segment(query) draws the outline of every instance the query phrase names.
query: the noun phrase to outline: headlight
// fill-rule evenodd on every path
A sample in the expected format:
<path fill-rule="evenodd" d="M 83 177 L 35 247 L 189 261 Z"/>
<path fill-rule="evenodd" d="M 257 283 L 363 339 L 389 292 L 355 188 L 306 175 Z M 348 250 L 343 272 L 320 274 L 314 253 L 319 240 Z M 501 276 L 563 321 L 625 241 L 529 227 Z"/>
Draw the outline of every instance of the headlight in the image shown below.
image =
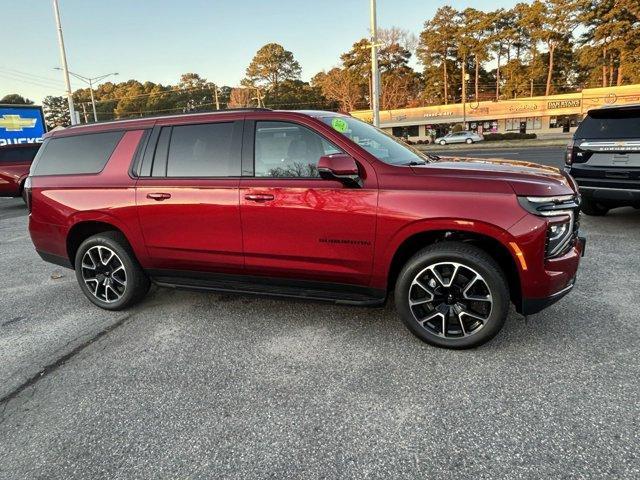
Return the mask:
<path fill-rule="evenodd" d="M 580 202 L 580 198 L 573 195 L 564 195 L 566 196 L 546 197 L 518 197 L 518 201 L 523 208 L 529 212 L 537 216 L 548 217 L 548 223 L 546 241 L 545 254 L 546 258 L 553 258 L 564 254 L 570 249 L 574 242 L 576 236 L 578 211 Z"/>
<path fill-rule="evenodd" d="M 571 212 L 570 218 L 562 218 L 557 221 L 554 220 L 549 223 L 547 231 L 546 248 L 546 258 L 552 258 L 561 255 L 567 252 L 572 245 L 573 222 L 574 222 L 573 212 Z"/>

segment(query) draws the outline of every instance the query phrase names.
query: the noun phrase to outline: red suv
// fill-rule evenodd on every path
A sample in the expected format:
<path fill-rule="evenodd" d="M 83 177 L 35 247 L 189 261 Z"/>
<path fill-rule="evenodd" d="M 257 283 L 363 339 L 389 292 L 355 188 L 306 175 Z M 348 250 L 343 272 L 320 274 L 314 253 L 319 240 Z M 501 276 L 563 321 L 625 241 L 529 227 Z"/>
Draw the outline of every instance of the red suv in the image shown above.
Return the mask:
<path fill-rule="evenodd" d="M 20 197 L 23 193 L 24 183 L 28 175 L 31 164 L 41 144 L 20 144 L 0 147 L 0 197 Z"/>
<path fill-rule="evenodd" d="M 497 334 L 507 317 L 510 301 L 523 315 L 535 313 L 557 300 L 573 287 L 585 240 L 578 236 L 579 197 L 572 179 L 557 169 L 523 162 L 436 158 L 427 156 L 365 123 L 345 115 L 319 111 L 276 111 L 258 109 L 131 120 L 77 127 L 47 134 L 27 181 L 31 238 L 42 259 L 75 269 L 80 288 L 91 302 L 110 311 L 128 307 L 144 298 L 151 282 L 167 287 L 274 295 L 365 306 L 381 305 L 393 289 L 398 312 L 408 328 L 420 339 L 441 347 L 466 348 L 482 344 Z"/>

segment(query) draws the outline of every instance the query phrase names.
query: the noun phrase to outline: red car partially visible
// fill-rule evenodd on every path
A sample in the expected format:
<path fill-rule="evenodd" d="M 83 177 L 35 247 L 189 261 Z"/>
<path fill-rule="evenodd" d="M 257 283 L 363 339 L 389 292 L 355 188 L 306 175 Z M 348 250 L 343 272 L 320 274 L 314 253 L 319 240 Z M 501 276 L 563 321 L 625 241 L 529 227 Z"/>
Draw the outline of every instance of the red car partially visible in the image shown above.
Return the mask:
<path fill-rule="evenodd" d="M 31 164 L 41 144 L 20 144 L 0 147 L 0 197 L 18 197 L 22 195 L 25 181 L 29 173 Z"/>

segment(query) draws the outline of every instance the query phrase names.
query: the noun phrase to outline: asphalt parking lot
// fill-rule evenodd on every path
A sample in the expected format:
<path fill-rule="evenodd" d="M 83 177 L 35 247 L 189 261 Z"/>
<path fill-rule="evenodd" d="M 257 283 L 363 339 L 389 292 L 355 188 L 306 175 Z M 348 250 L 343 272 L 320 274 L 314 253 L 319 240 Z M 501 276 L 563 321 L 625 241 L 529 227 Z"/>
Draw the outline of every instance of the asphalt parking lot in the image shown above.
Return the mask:
<path fill-rule="evenodd" d="M 640 210 L 618 209 L 603 218 L 584 217 L 582 225 L 588 242 L 577 285 L 568 297 L 527 321 L 513 312 L 501 334 L 486 346 L 470 351 L 447 351 L 422 344 L 401 325 L 392 308 L 370 309 L 283 300 L 154 289 L 144 303 L 129 311 L 113 313 L 95 309 L 77 288 L 74 273 L 39 260 L 27 235 L 27 212 L 20 200 L 0 199 L 0 400 L 0 478 L 453 478 L 493 479 L 500 478 L 638 478 L 640 474 L 639 396 L 640 242 Z"/>

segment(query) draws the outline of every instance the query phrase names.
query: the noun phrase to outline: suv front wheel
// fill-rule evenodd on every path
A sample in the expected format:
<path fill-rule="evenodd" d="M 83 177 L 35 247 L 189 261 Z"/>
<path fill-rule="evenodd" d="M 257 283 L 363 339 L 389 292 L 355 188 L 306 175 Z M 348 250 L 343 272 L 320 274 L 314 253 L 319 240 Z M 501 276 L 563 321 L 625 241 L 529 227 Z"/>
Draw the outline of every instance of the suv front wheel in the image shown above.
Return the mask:
<path fill-rule="evenodd" d="M 395 290 L 395 303 L 403 321 L 410 331 L 423 341 L 439 347 L 459 349 L 476 347 L 490 340 L 500 331 L 507 317 L 509 305 L 509 291 L 503 271 L 491 256 L 475 246 L 459 242 L 442 242 L 425 248 L 417 253 L 406 263 L 397 280 Z"/>
<path fill-rule="evenodd" d="M 148 278 L 138 263 L 126 239 L 120 232 L 108 231 L 90 237 L 81 244 L 77 251 L 75 259 L 75 271 L 78 282 L 85 296 L 96 305 L 102 308 L 110 310 L 120 310 L 128 307 L 140 301 L 146 294 L 149 288 L 149 282 Z"/>

